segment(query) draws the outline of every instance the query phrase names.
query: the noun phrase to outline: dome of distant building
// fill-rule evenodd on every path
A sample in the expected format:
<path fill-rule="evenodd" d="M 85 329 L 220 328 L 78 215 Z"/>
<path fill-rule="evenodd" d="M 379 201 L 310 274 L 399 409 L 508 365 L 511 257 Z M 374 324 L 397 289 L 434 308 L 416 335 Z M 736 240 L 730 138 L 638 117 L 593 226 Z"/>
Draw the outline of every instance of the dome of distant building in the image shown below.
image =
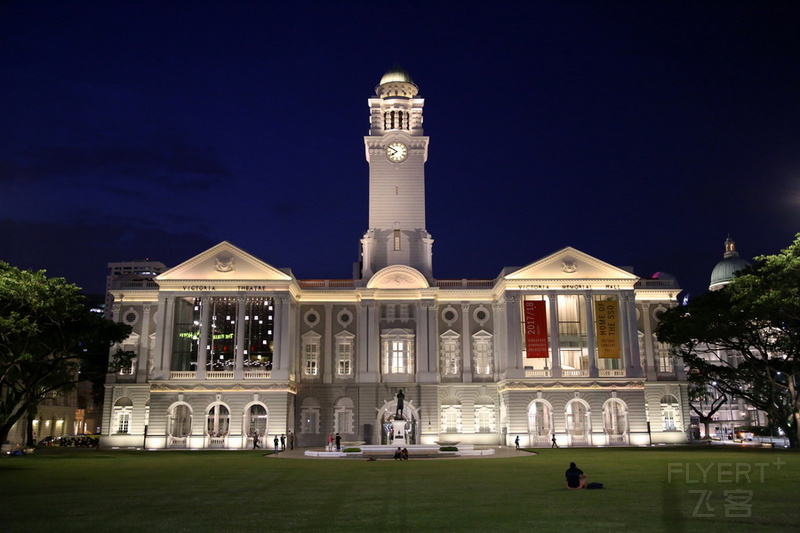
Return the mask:
<path fill-rule="evenodd" d="M 382 85 L 386 83 L 395 82 L 414 83 L 410 75 L 407 71 L 396 65 L 384 74 L 380 81 L 379 85 Z"/>
<path fill-rule="evenodd" d="M 736 272 L 742 270 L 748 266 L 751 266 L 749 262 L 739 257 L 739 253 L 736 250 L 735 243 L 729 235 L 725 242 L 725 252 L 723 258 L 714 268 L 711 275 L 709 290 L 716 290 L 720 289 L 729 283 L 733 278 Z"/>
<path fill-rule="evenodd" d="M 658 271 L 660 272 L 657 272 L 652 275 L 652 279 L 669 280 L 678 280 L 675 276 L 670 273 L 662 271 Z"/>

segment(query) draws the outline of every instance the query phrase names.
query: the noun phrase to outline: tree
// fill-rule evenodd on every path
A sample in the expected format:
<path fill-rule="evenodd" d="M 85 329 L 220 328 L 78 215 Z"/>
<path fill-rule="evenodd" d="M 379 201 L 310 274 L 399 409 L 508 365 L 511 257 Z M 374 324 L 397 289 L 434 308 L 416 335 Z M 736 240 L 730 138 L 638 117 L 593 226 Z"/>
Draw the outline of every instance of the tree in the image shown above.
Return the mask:
<path fill-rule="evenodd" d="M 5 442 L 12 427 L 23 415 L 35 414 L 39 404 L 48 393 L 67 390 L 83 380 L 96 378 L 109 370 L 109 350 L 113 345 L 122 341 L 130 334 L 131 327 L 108 320 L 88 309 L 78 287 L 68 283 L 62 278 L 47 278 L 44 271 L 21 270 L 0 261 L 0 442 Z M 118 350 L 111 359 L 111 368 L 115 369 L 130 361 L 131 354 Z"/>
<path fill-rule="evenodd" d="M 772 423 L 786 433 L 793 448 L 800 442 L 800 398 L 797 387 L 800 364 L 797 357 L 800 350 L 800 233 L 791 245 L 777 254 L 757 257 L 755 264 L 738 273 L 730 283 L 720 290 L 711 292 L 664 313 L 657 332 L 659 340 L 676 346 L 675 353 L 683 359 L 689 373 L 699 375 L 709 383 L 715 381 L 719 390 L 730 396 L 740 397 L 767 413 Z"/>
<path fill-rule="evenodd" d="M 714 421 L 714 416 L 727 402 L 728 398 L 724 391 L 720 389 L 719 384 L 715 381 L 709 381 L 706 376 L 698 372 L 691 372 L 688 376 L 687 380 L 688 386 L 688 395 L 690 402 L 690 408 L 698 415 L 699 421 L 704 425 L 705 433 L 704 431 L 705 438 L 709 438 L 710 434 L 710 424 Z M 708 406 L 704 410 L 704 404 Z"/>

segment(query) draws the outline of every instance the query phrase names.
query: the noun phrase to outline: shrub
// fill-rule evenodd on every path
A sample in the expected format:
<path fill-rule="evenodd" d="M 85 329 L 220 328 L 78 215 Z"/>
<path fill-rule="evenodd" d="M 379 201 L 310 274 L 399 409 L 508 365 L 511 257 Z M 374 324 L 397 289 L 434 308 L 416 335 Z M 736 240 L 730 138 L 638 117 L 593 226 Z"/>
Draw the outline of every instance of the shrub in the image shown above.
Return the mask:
<path fill-rule="evenodd" d="M 444 446 L 440 447 L 439 451 L 446 452 L 457 452 L 458 450 L 458 448 L 454 446 Z"/>
<path fill-rule="evenodd" d="M 349 448 L 345 448 L 344 451 L 343 449 L 344 453 L 359 453 L 362 451 L 361 448 L 353 447 Z"/>

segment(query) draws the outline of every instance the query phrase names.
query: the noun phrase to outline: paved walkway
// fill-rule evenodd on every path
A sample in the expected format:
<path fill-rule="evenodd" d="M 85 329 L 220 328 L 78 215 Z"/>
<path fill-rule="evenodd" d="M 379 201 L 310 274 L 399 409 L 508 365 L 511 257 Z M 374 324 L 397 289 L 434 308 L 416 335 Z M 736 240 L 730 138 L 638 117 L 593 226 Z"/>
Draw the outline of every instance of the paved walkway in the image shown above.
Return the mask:
<path fill-rule="evenodd" d="M 490 455 L 462 456 L 453 456 L 441 457 L 444 459 L 476 459 L 480 458 L 485 459 L 498 458 L 521 457 L 535 455 L 530 452 L 518 451 L 513 447 L 499 446 L 476 446 L 477 449 L 494 449 L 495 453 Z M 323 447 L 302 447 L 284 451 L 274 454 L 267 455 L 267 457 L 274 458 L 299 459 L 319 459 L 323 460 L 342 459 L 338 457 L 321 457 L 305 456 L 306 450 L 324 451 Z M 415 459 L 412 454 L 411 459 Z"/>

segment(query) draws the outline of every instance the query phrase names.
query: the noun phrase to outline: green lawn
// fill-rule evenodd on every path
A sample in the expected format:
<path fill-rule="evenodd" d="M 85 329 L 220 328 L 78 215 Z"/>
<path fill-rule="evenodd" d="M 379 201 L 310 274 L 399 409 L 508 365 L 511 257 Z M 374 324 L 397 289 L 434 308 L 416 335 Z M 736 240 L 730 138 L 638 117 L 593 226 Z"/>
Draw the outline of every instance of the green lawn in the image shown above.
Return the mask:
<path fill-rule="evenodd" d="M 710 448 L 601 449 L 547 449 L 522 457 L 391 461 L 293 459 L 286 457 L 266 457 L 260 452 L 137 452 L 52 449 L 29 456 L 0 458 L 0 529 L 4 532 L 58 531 L 215 532 L 231 531 L 420 532 L 450 531 L 635 532 L 743 531 L 785 532 L 800 530 L 800 454 L 779 450 L 745 450 L 722 446 Z M 604 490 L 567 491 L 562 474 L 572 460 L 594 481 L 604 482 Z"/>

